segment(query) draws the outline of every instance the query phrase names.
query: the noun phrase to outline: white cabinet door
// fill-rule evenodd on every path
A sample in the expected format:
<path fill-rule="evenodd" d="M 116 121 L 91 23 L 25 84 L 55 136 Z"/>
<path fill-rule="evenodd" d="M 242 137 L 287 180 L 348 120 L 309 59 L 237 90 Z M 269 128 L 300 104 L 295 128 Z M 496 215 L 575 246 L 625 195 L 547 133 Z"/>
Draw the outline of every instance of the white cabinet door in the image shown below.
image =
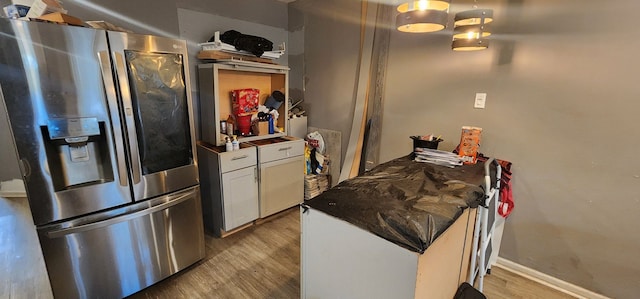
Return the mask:
<path fill-rule="evenodd" d="M 263 218 L 270 215 L 296 205 L 302 202 L 304 198 L 304 155 L 260 164 L 260 217 Z"/>
<path fill-rule="evenodd" d="M 222 174 L 222 186 L 224 218 L 224 230 L 229 231 L 258 218 L 259 214 L 258 199 L 258 192 L 257 169 L 255 166 L 232 171 Z"/>

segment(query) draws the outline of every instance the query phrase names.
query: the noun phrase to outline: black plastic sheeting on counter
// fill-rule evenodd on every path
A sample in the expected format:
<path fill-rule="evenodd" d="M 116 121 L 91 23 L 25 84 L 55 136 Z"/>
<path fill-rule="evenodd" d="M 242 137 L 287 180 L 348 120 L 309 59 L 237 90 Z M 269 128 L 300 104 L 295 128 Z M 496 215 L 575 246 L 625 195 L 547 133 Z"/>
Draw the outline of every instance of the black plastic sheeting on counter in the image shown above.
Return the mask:
<path fill-rule="evenodd" d="M 415 162 L 406 156 L 381 164 L 360 176 L 346 180 L 304 204 L 348 222 L 410 250 L 421 253 L 459 217 L 467 207 L 478 207 L 484 198 L 484 164 L 480 163 L 452 168 L 426 163 Z M 492 178 L 495 174 L 495 166 L 491 166 Z"/>

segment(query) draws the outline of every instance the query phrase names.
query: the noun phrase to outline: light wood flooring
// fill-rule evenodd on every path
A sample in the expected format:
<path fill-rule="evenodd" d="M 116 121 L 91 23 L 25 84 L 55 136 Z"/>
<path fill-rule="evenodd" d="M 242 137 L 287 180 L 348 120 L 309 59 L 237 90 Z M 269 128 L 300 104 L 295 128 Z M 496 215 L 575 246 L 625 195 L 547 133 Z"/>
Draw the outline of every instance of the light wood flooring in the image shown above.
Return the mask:
<path fill-rule="evenodd" d="M 129 297 L 131 298 L 293 298 L 300 298 L 300 222 L 298 209 L 292 208 L 256 226 L 253 226 L 222 239 L 206 236 L 206 258 L 183 271 Z M 19 299 L 44 298 L 52 298 L 45 267 L 26 199 L 0 199 L 0 270 L 0 298 Z M 552 299 L 573 298 L 557 291 L 494 266 L 491 274 L 485 277 L 484 293 L 489 299 L 538 298 Z"/>
<path fill-rule="evenodd" d="M 26 198 L 7 199 L 0 197 L 0 298 L 19 299 L 46 298 L 52 298 L 51 291 L 42 254 L 29 208 Z"/>

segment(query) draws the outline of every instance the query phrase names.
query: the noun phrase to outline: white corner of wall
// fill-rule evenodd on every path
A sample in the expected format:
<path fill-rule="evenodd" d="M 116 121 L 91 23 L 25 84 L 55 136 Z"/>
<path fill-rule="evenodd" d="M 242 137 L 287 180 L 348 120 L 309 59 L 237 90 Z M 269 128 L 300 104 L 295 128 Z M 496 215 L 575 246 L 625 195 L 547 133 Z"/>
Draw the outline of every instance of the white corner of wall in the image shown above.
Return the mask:
<path fill-rule="evenodd" d="M 562 280 L 558 278 L 551 276 L 530 268 L 500 257 L 498 257 L 495 266 L 499 267 L 503 269 L 524 277 L 564 293 L 577 298 L 602 299 L 612 299 L 610 298 Z"/>

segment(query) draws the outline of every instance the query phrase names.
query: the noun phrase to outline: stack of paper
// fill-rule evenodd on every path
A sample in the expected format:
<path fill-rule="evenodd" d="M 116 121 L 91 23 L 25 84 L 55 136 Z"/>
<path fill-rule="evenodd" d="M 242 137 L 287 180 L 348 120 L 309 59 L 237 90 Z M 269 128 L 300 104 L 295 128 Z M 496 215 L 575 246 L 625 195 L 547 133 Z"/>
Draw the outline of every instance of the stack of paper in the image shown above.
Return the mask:
<path fill-rule="evenodd" d="M 329 189 L 329 180 L 327 175 L 319 175 L 318 178 L 318 189 L 319 189 L 321 193 Z"/>
<path fill-rule="evenodd" d="M 325 191 L 329 188 L 328 176 L 324 175 L 305 175 L 305 185 L 304 200 L 308 200 L 313 198 Z"/>
<path fill-rule="evenodd" d="M 415 161 L 429 163 L 446 166 L 452 168 L 463 164 L 463 160 L 460 156 L 455 153 L 437 150 L 424 148 L 415 148 L 414 155 L 415 153 Z"/>

